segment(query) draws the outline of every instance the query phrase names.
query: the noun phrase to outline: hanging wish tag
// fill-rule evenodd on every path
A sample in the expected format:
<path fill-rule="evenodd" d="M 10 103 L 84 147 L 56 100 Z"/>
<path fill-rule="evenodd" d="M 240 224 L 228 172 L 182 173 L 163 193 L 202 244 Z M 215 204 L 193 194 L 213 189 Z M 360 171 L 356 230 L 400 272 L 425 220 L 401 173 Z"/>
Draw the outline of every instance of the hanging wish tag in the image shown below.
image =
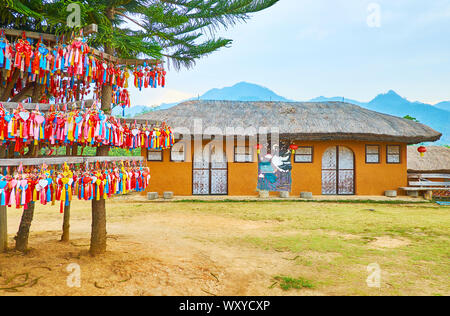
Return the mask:
<path fill-rule="evenodd" d="M 20 112 L 19 114 L 20 118 L 24 121 L 27 121 L 29 119 L 30 115 L 30 113 L 28 112 Z"/>
<path fill-rule="evenodd" d="M 41 188 L 44 189 L 48 186 L 48 181 L 46 180 L 39 180 L 39 181 L 38 183 Z"/>
<path fill-rule="evenodd" d="M 40 115 L 36 115 L 34 120 L 35 120 L 36 123 L 40 125 L 41 124 L 43 123 L 45 119 L 44 117 Z"/>

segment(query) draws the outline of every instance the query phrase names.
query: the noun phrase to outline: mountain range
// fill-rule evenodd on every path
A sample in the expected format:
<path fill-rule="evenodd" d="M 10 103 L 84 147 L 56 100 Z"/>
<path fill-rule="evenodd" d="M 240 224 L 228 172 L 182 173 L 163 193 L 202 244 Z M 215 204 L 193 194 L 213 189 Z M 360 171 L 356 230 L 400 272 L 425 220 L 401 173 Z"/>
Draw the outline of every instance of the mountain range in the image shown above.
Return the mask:
<path fill-rule="evenodd" d="M 380 94 L 369 102 L 362 102 L 341 97 L 318 97 L 308 101 L 314 102 L 343 101 L 354 104 L 375 111 L 401 117 L 408 115 L 415 118 L 420 122 L 429 126 L 443 134 L 443 136 L 437 144 L 450 144 L 450 101 L 446 101 L 433 105 L 417 102 L 412 102 L 394 92 L 396 91 L 391 90 L 386 93 Z M 231 87 L 227 87 L 220 89 L 213 89 L 208 91 L 203 95 L 198 98 L 190 99 L 193 100 L 220 100 L 243 101 L 270 101 L 293 102 L 293 101 L 279 95 L 267 88 L 252 83 L 241 82 Z M 180 103 L 181 102 L 174 103 L 162 104 L 156 108 L 152 108 L 144 106 L 135 106 L 126 110 L 127 116 L 132 117 L 149 111 L 167 109 Z M 113 110 L 113 115 L 122 115 L 122 108 Z"/>

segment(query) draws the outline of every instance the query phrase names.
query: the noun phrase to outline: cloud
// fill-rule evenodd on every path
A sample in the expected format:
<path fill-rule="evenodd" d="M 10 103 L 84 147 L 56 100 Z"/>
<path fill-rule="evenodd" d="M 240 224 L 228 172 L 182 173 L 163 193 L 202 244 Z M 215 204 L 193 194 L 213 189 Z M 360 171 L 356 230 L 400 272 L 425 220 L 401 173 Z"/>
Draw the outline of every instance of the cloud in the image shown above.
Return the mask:
<path fill-rule="evenodd" d="M 162 103 L 172 103 L 177 102 L 191 98 L 194 96 L 193 94 L 178 90 L 166 88 L 162 88 L 152 89 L 150 88 L 146 89 L 142 89 L 142 91 L 134 87 L 129 88 L 131 103 L 132 106 L 138 105 L 153 106 L 159 105 Z"/>

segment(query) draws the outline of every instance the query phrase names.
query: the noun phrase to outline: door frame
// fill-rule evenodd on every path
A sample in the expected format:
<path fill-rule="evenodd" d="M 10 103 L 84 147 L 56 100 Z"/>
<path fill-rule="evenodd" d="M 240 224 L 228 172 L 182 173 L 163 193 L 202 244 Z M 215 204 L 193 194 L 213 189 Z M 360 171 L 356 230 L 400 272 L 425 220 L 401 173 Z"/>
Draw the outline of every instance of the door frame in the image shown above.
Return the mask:
<path fill-rule="evenodd" d="M 323 180 L 323 170 L 324 171 L 331 171 L 335 170 L 336 172 L 336 195 L 343 196 L 352 196 L 356 195 L 356 164 L 355 153 L 350 147 L 341 145 L 334 145 L 336 146 L 331 146 L 326 148 L 322 155 L 321 175 Z M 352 169 L 339 169 L 339 149 L 340 147 L 344 147 L 348 149 L 352 152 L 353 158 L 353 193 L 351 194 L 343 194 L 339 193 L 339 171 L 342 170 L 346 170 L 348 171 Z M 323 156 L 328 149 L 334 147 L 336 150 L 336 169 L 323 169 Z M 322 195 L 326 195 L 331 196 L 335 194 L 324 194 L 323 191 L 323 181 L 322 179 L 321 181 Z"/>
<path fill-rule="evenodd" d="M 192 168 L 192 175 L 191 188 L 192 196 L 218 196 L 229 195 L 229 164 L 228 159 L 227 159 L 226 164 L 226 169 L 224 168 L 212 168 L 211 150 L 209 150 L 209 167 L 207 168 L 195 168 L 195 152 L 194 153 L 193 151 Z M 208 170 L 209 174 L 209 187 L 208 189 L 209 193 L 207 194 L 194 194 L 194 171 L 197 170 Z M 212 170 L 225 170 L 227 171 L 226 184 L 226 193 L 222 194 L 211 194 L 212 182 Z M 225 157 L 227 158 L 226 152 L 226 150 L 224 150 Z M 205 146 L 204 147 L 202 143 L 202 151 L 204 150 Z M 207 144 L 207 146 L 211 146 L 211 144 Z M 194 151 L 195 151 L 195 146 L 194 147 Z"/>

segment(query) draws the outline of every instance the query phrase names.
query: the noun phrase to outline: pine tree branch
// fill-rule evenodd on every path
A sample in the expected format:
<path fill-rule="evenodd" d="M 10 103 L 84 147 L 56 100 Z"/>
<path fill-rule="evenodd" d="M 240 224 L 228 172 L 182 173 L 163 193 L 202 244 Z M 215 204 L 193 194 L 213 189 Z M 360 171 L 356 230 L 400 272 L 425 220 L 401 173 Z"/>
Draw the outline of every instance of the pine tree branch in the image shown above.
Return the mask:
<path fill-rule="evenodd" d="M 11 98 L 11 102 L 20 102 L 27 98 L 32 96 L 35 83 L 30 83 L 17 94 L 13 97 Z"/>

